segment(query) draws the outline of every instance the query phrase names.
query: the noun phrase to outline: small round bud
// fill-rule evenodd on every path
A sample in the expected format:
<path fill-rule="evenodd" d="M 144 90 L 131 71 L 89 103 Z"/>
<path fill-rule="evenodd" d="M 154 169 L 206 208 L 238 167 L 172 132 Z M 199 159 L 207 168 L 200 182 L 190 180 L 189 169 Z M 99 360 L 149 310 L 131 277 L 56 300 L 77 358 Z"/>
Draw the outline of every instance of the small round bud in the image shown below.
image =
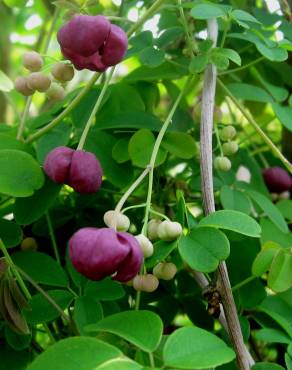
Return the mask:
<path fill-rule="evenodd" d="M 229 125 L 220 130 L 219 136 L 220 135 L 221 140 L 226 141 L 233 139 L 236 135 L 236 130 L 233 126 Z"/>
<path fill-rule="evenodd" d="M 44 92 L 48 90 L 51 84 L 51 79 L 47 76 L 39 72 L 33 72 L 32 74 L 28 76 L 27 81 L 29 88 L 36 90 L 40 92 Z"/>
<path fill-rule="evenodd" d="M 27 79 L 26 77 L 18 76 L 15 81 L 15 89 L 20 93 L 25 96 L 29 96 L 34 94 L 35 91 L 32 89 L 30 89 L 27 83 Z"/>
<path fill-rule="evenodd" d="M 24 54 L 23 59 L 23 66 L 28 70 L 32 72 L 36 72 L 40 71 L 43 65 L 43 60 L 40 54 L 34 51 L 32 51 Z"/>
<path fill-rule="evenodd" d="M 233 141 L 231 141 L 223 144 L 222 147 L 224 155 L 231 155 L 235 154 L 238 150 L 239 147 L 238 146 L 237 142 Z"/>
<path fill-rule="evenodd" d="M 154 250 L 153 245 L 149 239 L 144 235 L 142 234 L 140 234 L 136 236 L 135 237 L 139 243 L 143 252 L 144 256 L 144 258 L 148 258 L 153 255 Z"/>
<path fill-rule="evenodd" d="M 109 227 L 113 227 L 112 228 L 116 226 L 117 231 L 126 231 L 128 230 L 130 226 L 130 222 L 129 218 L 125 215 L 121 213 L 118 213 L 117 215 L 117 219 L 116 223 L 114 218 L 115 216 L 115 212 L 114 210 L 110 210 L 105 213 L 103 219 L 104 219 L 104 223 Z"/>
<path fill-rule="evenodd" d="M 147 275 L 137 275 L 133 280 L 133 288 L 138 291 L 142 291 L 147 292 L 149 293 L 154 291 L 158 288 L 159 282 L 159 280 L 154 275 L 150 274 L 145 274 Z"/>
<path fill-rule="evenodd" d="M 275 193 L 271 193 L 270 196 L 271 194 L 271 198 L 273 202 L 275 202 L 279 200 L 279 194 Z"/>
<path fill-rule="evenodd" d="M 290 199 L 291 193 L 290 195 L 290 191 L 285 191 L 279 194 L 279 199 L 284 200 L 282 199 L 286 200 L 284 199 Z"/>
<path fill-rule="evenodd" d="M 176 265 L 172 263 L 162 262 L 161 262 L 153 268 L 153 275 L 157 277 L 158 279 L 167 280 L 172 280 L 174 277 L 177 271 Z"/>
<path fill-rule="evenodd" d="M 166 221 L 161 222 L 157 230 L 158 236 L 161 240 L 166 241 L 171 241 L 177 239 L 182 233 L 182 227 L 178 222 L 174 222 L 165 220 Z"/>
<path fill-rule="evenodd" d="M 244 166 L 240 165 L 238 169 L 236 175 L 236 180 L 238 181 L 247 182 L 245 183 L 250 183 L 251 179 L 251 174 L 248 168 Z"/>
<path fill-rule="evenodd" d="M 159 239 L 157 231 L 158 227 L 161 223 L 161 220 L 155 219 L 153 219 L 148 222 L 147 231 L 148 238 L 152 241 L 158 240 Z"/>
<path fill-rule="evenodd" d="M 55 64 L 54 65 L 52 69 L 52 74 L 56 80 L 57 80 L 61 82 L 67 82 L 73 79 L 74 75 L 74 70 L 72 66 L 67 64 L 61 63 L 63 62 L 59 62 Z"/>
<path fill-rule="evenodd" d="M 27 237 L 22 240 L 20 247 L 22 251 L 35 251 L 39 248 L 38 247 L 37 243 L 35 239 L 31 237 Z"/>
<path fill-rule="evenodd" d="M 221 171 L 225 171 L 226 172 L 230 170 L 232 166 L 231 161 L 226 157 L 222 157 L 224 156 L 215 158 L 214 163 L 214 168 Z"/>
<path fill-rule="evenodd" d="M 53 82 L 47 92 L 47 94 L 48 98 L 54 101 L 62 101 L 65 97 L 65 91 L 63 87 L 58 84 L 54 82 Z"/>

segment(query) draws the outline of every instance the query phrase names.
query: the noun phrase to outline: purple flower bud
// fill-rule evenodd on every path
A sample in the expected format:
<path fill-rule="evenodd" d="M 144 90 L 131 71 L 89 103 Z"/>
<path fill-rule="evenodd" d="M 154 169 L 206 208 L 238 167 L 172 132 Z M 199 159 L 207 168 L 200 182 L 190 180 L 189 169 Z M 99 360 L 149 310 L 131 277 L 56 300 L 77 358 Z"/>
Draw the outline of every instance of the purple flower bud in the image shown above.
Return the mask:
<path fill-rule="evenodd" d="M 63 183 L 69 185 L 77 192 L 85 194 L 94 193 L 98 191 L 101 185 L 102 179 L 102 169 L 99 162 L 93 153 L 80 150 L 76 151 L 70 148 L 64 147 L 57 147 L 50 152 L 47 156 L 44 163 L 44 170 L 48 177 L 57 183 Z"/>
<path fill-rule="evenodd" d="M 87 69 L 102 72 L 110 66 L 114 65 L 120 62 L 126 53 L 128 42 L 126 33 L 119 27 L 110 23 L 104 16 L 98 16 L 78 15 L 74 17 L 59 30 L 57 36 L 63 55 L 71 61 L 78 70 Z"/>
<path fill-rule="evenodd" d="M 263 170 L 263 177 L 267 187 L 268 188 L 270 192 L 279 193 L 281 193 L 288 190 L 292 187 L 292 178 L 288 172 L 282 168 L 280 167 L 273 167 Z"/>
<path fill-rule="evenodd" d="M 100 280 L 106 277 L 114 274 L 113 279 L 122 282 L 128 281 L 135 277 L 139 271 L 143 258 L 142 252 L 138 242 L 133 236 L 125 232 L 118 232 L 111 228 L 99 228 L 86 227 L 75 232 L 69 241 L 69 254 L 73 265 L 78 272 L 92 280 Z"/>

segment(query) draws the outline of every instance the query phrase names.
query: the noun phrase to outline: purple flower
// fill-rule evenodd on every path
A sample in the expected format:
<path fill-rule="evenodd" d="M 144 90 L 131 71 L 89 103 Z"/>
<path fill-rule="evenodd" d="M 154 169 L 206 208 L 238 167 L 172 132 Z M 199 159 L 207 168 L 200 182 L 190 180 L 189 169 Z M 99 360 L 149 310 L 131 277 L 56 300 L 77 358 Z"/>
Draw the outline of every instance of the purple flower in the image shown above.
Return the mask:
<path fill-rule="evenodd" d="M 267 187 L 268 188 L 270 192 L 279 193 L 281 193 L 288 190 L 292 187 L 292 178 L 288 172 L 282 168 L 280 167 L 273 167 L 263 170 L 263 177 Z"/>
<path fill-rule="evenodd" d="M 66 147 L 57 147 L 50 152 L 47 156 L 44 163 L 44 170 L 48 177 L 57 183 L 63 183 L 69 185 L 77 192 L 85 194 L 97 192 L 101 186 L 102 178 L 102 169 L 99 162 L 93 153 L 80 150 L 76 150 Z"/>
<path fill-rule="evenodd" d="M 128 42 L 126 33 L 119 27 L 110 23 L 105 17 L 100 16 L 76 15 L 58 31 L 57 38 L 64 56 L 71 61 L 77 70 L 88 69 L 94 71 L 104 71 L 110 66 L 116 65 L 122 60 L 127 50 Z"/>
<path fill-rule="evenodd" d="M 92 280 L 100 280 L 106 277 L 115 274 L 112 279 L 122 282 L 127 282 L 138 274 L 143 259 L 143 255 L 139 244 L 133 236 L 125 232 L 118 232 L 111 228 L 100 228 L 86 227 L 75 232 L 69 241 L 69 254 L 73 265 L 78 272 L 83 275 Z"/>

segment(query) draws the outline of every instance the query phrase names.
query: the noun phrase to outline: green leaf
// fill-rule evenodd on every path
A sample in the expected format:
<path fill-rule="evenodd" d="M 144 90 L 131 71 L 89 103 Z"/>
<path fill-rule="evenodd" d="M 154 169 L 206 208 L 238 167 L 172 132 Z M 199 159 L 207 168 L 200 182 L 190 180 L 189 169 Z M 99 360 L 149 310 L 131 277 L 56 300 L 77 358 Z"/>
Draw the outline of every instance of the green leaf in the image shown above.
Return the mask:
<path fill-rule="evenodd" d="M 214 49 L 214 53 L 213 51 L 211 55 L 211 60 L 214 65 L 219 69 L 217 70 L 225 70 L 228 68 L 229 64 L 229 60 L 226 56 L 222 55 L 219 53 Z"/>
<path fill-rule="evenodd" d="M 0 150 L 0 171 L 1 175 L 0 180 L 0 193 L 3 193 L 7 195 L 18 197 L 24 197 L 32 195 L 34 191 L 40 188 L 44 182 L 44 176 L 39 165 L 30 154 L 17 150 Z"/>
<path fill-rule="evenodd" d="M 281 213 L 287 220 L 292 221 L 292 200 L 285 199 L 280 201 L 276 203 L 276 205 L 278 209 L 279 209 Z"/>
<path fill-rule="evenodd" d="M 39 139 L 36 143 L 36 152 L 38 160 L 42 165 L 48 153 L 55 148 L 59 146 L 66 146 L 69 142 L 71 131 L 71 126 L 64 122 L 62 123 L 50 131 Z"/>
<path fill-rule="evenodd" d="M 249 195 L 257 204 L 264 212 L 269 218 L 282 232 L 287 233 L 288 233 L 289 230 L 284 218 L 281 213 L 275 205 L 266 197 L 260 193 L 258 192 L 249 190 L 248 193 Z"/>
<path fill-rule="evenodd" d="M 257 309 L 265 313 L 270 316 L 273 320 L 281 326 L 288 335 L 292 338 L 292 330 L 291 326 L 292 318 L 292 313 L 291 306 L 286 302 L 279 296 L 274 295 L 270 295 L 265 298 L 263 302 L 259 305 Z"/>
<path fill-rule="evenodd" d="M 178 246 L 180 254 L 183 260 L 193 269 L 202 272 L 211 272 L 216 270 L 220 261 L 225 260 L 229 256 L 230 250 L 229 242 L 225 234 L 218 230 L 210 227 L 199 227 L 191 230 L 191 233 L 186 236 L 180 237 Z"/>
<path fill-rule="evenodd" d="M 232 188 L 226 185 L 224 185 L 220 190 L 220 200 L 222 205 L 224 209 L 234 210 L 249 214 L 251 210 L 251 202 L 243 192 Z"/>
<path fill-rule="evenodd" d="M 1 218 L 0 223 L 0 237 L 7 248 L 16 246 L 17 245 L 21 242 L 23 234 L 21 229 L 15 222 L 6 220 Z"/>
<path fill-rule="evenodd" d="M 42 188 L 36 191 L 32 196 L 24 198 L 20 198 L 16 199 L 13 212 L 16 220 L 18 224 L 27 225 L 32 223 L 40 218 L 53 204 L 59 193 L 61 189 L 62 185 L 55 183 L 46 177 L 45 182 Z"/>
<path fill-rule="evenodd" d="M 229 210 L 221 210 L 213 213 L 204 218 L 200 221 L 199 226 L 208 226 L 230 230 L 238 233 L 252 237 L 259 237 L 261 232 L 261 228 L 255 220 L 249 216 L 243 213 L 237 211 Z"/>
<path fill-rule="evenodd" d="M 34 295 L 29 302 L 30 307 L 30 311 L 23 311 L 26 319 L 28 323 L 35 325 L 35 324 L 46 323 L 54 320 L 61 315 L 52 304 L 48 302 L 48 300 L 41 293 L 37 293 L 39 294 Z M 74 297 L 70 292 L 63 290 L 50 290 L 46 292 L 58 305 L 63 311 L 69 306 L 72 301 Z"/>
<path fill-rule="evenodd" d="M 263 362 L 259 362 L 257 363 L 250 368 L 253 370 L 285 370 L 284 367 L 283 367 L 279 365 L 274 363 Z"/>
<path fill-rule="evenodd" d="M 152 68 L 146 66 L 142 66 L 137 68 L 133 71 L 129 73 L 125 79 L 126 81 L 131 82 L 143 80 L 144 81 L 154 81 L 179 79 L 183 76 L 188 74 L 188 69 L 183 66 L 178 66 L 173 64 L 169 62 L 165 62 L 158 67 Z"/>
<path fill-rule="evenodd" d="M 203 71 L 204 71 L 205 68 L 209 61 L 209 58 L 207 54 L 202 54 L 192 57 L 189 67 L 189 71 L 192 73 L 199 73 Z"/>
<path fill-rule="evenodd" d="M 14 7 L 23 8 L 26 4 L 28 0 L 3 0 L 5 4 L 9 7 Z"/>
<path fill-rule="evenodd" d="M 227 346 L 224 341 L 208 331 L 195 327 L 185 327 L 175 331 L 175 332 L 168 337 L 163 351 L 164 365 L 178 369 L 201 369 L 212 368 L 230 362 L 235 358 L 235 354 L 232 349 Z"/>
<path fill-rule="evenodd" d="M 129 155 L 134 165 L 139 167 L 144 168 L 149 164 L 151 156 L 155 142 L 155 138 L 153 134 L 150 130 L 146 129 L 141 129 L 134 134 L 130 139 L 128 147 Z M 155 165 L 158 166 L 164 162 L 166 158 L 166 153 L 164 150 L 160 149 L 157 156 L 156 160 Z"/>
<path fill-rule="evenodd" d="M 258 341 L 262 341 L 272 343 L 283 343 L 287 344 L 291 343 L 291 340 L 286 334 L 279 330 L 271 328 L 265 328 L 258 330 L 255 335 L 255 337 Z"/>
<path fill-rule="evenodd" d="M 100 162 L 104 172 L 105 177 L 113 184 L 121 188 L 126 186 L 131 183 L 133 174 L 133 170 L 132 166 L 128 163 L 118 164 L 112 157 L 112 149 L 115 144 L 117 140 L 114 136 L 106 132 L 98 130 L 91 129 L 88 135 L 85 145 L 84 149 L 92 152 L 96 155 Z M 127 172 L 127 176 L 123 175 Z"/>
<path fill-rule="evenodd" d="M 280 246 L 285 247 L 291 247 L 292 245 L 292 233 L 284 233 L 273 223 L 268 219 L 266 218 L 262 218 L 260 223 L 262 228 L 261 243 L 264 244 L 267 242 L 272 241 L 279 244 Z"/>
<path fill-rule="evenodd" d="M 290 107 L 285 107 L 275 103 L 271 105 L 277 117 L 283 125 L 284 126 L 290 131 L 292 131 L 292 108 Z"/>
<path fill-rule="evenodd" d="M 193 18 L 198 19 L 206 20 L 208 19 L 221 17 L 225 16 L 225 13 L 221 7 L 214 4 L 196 4 L 191 10 L 191 14 Z"/>
<path fill-rule="evenodd" d="M 213 41 L 210 39 L 205 39 L 207 40 L 200 41 L 198 44 L 198 48 L 201 53 L 206 53 L 211 50 L 211 49 L 213 45 Z"/>
<path fill-rule="evenodd" d="M 10 78 L 2 71 L 0 69 L 0 91 L 7 92 L 11 91 L 14 87 L 14 85 Z"/>
<path fill-rule="evenodd" d="M 136 362 L 133 361 L 127 358 L 116 358 L 108 361 L 102 364 L 95 369 L 96 370 L 141 370 L 146 369 Z"/>
<path fill-rule="evenodd" d="M 7 326 L 5 328 L 5 338 L 8 344 L 14 349 L 18 351 L 22 350 L 29 347 L 30 346 L 31 338 L 32 338 L 31 334 L 27 335 L 20 335 L 18 334 Z"/>
<path fill-rule="evenodd" d="M 93 298 L 98 299 L 96 300 L 109 301 L 116 300 L 122 298 L 125 294 L 122 284 L 109 278 L 106 278 L 100 281 L 88 281 L 85 287 L 84 291 L 85 295 L 91 296 Z"/>
<path fill-rule="evenodd" d="M 255 45 L 259 52 L 265 57 L 271 61 L 275 62 L 279 62 L 284 61 L 288 58 L 288 54 L 287 50 L 277 47 L 269 48 L 266 44 L 259 42 L 258 41 Z"/>
<path fill-rule="evenodd" d="M 147 352 L 153 352 L 159 344 L 162 336 L 163 324 L 159 316 L 151 311 L 125 311 L 109 316 L 100 321 L 96 324 L 89 325 L 86 329 L 89 332 L 96 332 L 105 331 L 119 336 L 143 350 Z"/>
<path fill-rule="evenodd" d="M 241 58 L 240 56 L 235 50 L 226 48 L 217 48 L 219 49 L 215 49 L 217 54 L 221 55 L 227 58 L 232 61 L 236 64 L 240 66 L 241 64 Z"/>
<path fill-rule="evenodd" d="M 193 157 L 194 157 L 197 152 L 197 147 L 196 142 L 192 137 L 192 136 L 186 133 L 170 132 L 171 133 L 166 133 L 161 144 L 162 147 L 169 152 L 179 158 L 185 159 L 189 159 Z"/>
<path fill-rule="evenodd" d="M 260 24 L 260 22 L 253 16 L 249 13 L 245 11 L 237 9 L 236 9 L 232 11 L 231 16 L 235 19 L 240 21 L 256 23 Z"/>
<path fill-rule="evenodd" d="M 165 260 L 172 251 L 177 248 L 177 240 L 176 240 L 172 242 L 169 242 L 159 241 L 154 244 L 154 251 L 153 255 L 145 260 L 145 265 L 148 269 L 153 267 L 163 260 Z"/>
<path fill-rule="evenodd" d="M 121 139 L 119 139 L 115 144 L 112 149 L 112 155 L 113 159 L 117 161 L 118 163 L 122 163 L 126 162 L 131 159 L 130 158 L 128 151 L 128 147 L 129 139 L 123 138 Z"/>
<path fill-rule="evenodd" d="M 261 277 L 265 272 L 269 270 L 272 263 L 274 257 L 278 251 L 281 247 L 277 244 L 273 242 L 268 242 L 263 245 L 262 249 L 256 257 L 252 265 L 252 274 L 255 276 Z"/>
<path fill-rule="evenodd" d="M 18 252 L 13 254 L 12 257 L 14 263 L 28 274 L 32 279 L 38 283 L 54 286 L 65 287 L 68 285 L 68 280 L 67 276 L 64 271 L 54 259 L 48 255 L 40 252 L 28 251 L 23 252 Z"/>
<path fill-rule="evenodd" d="M 8 133 L 1 133 L 0 136 L 0 151 L 4 149 L 11 149 L 18 150 L 30 153 L 32 152 L 31 148 L 27 145 L 11 136 L 10 137 Z"/>
<path fill-rule="evenodd" d="M 288 290 L 292 285 L 292 249 L 280 249 L 277 253 L 273 259 L 268 277 L 268 285 L 272 290 L 276 292 L 280 292 Z"/>
<path fill-rule="evenodd" d="M 74 337 L 61 340 L 52 346 L 48 347 L 46 351 L 36 357 L 34 361 L 28 366 L 27 370 L 42 370 L 47 369 L 64 370 L 64 366 L 69 370 L 96 370 L 97 366 L 111 359 L 122 355 L 121 351 L 115 347 L 109 344 L 94 338 L 84 337 Z"/>
<path fill-rule="evenodd" d="M 142 50 L 139 54 L 139 58 L 142 64 L 143 64 L 150 67 L 156 67 L 160 65 L 164 62 L 165 58 L 165 53 L 161 50 L 155 48 L 151 46 Z"/>
<path fill-rule="evenodd" d="M 250 101 L 272 103 L 273 101 L 272 97 L 263 89 L 258 87 L 254 85 L 243 83 L 231 83 L 227 85 L 228 88 L 236 98 L 245 100 Z"/>
<path fill-rule="evenodd" d="M 75 300 L 74 311 L 74 320 L 79 331 L 81 335 L 87 335 L 83 328 L 87 325 L 96 323 L 103 318 L 103 314 L 102 305 L 95 299 L 89 296 L 85 296 L 79 297 Z"/>

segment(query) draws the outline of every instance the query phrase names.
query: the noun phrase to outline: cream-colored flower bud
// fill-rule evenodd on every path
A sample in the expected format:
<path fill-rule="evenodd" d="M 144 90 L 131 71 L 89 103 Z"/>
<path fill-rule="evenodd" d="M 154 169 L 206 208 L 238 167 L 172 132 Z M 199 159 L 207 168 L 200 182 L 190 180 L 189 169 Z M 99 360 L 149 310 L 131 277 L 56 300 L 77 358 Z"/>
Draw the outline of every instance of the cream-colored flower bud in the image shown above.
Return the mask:
<path fill-rule="evenodd" d="M 135 290 L 140 291 L 148 292 L 149 293 L 154 291 L 158 288 L 159 284 L 159 280 L 154 275 L 150 274 L 147 274 L 143 275 L 137 275 L 133 280 L 133 286 Z"/>
<path fill-rule="evenodd" d="M 161 262 L 153 268 L 153 275 L 155 275 L 158 279 L 167 280 L 172 280 L 177 272 L 177 269 L 175 264 L 167 262 Z"/>
<path fill-rule="evenodd" d="M 103 219 L 104 219 L 104 223 L 109 227 L 114 227 L 116 226 L 117 231 L 126 231 L 128 230 L 130 226 L 130 222 L 129 218 L 125 215 L 121 213 L 118 213 L 116 223 L 115 220 L 115 212 L 114 210 L 110 210 L 105 213 Z"/>
<path fill-rule="evenodd" d="M 174 222 L 165 220 L 159 225 L 157 230 L 158 236 L 161 240 L 166 241 L 171 241 L 177 239 L 182 233 L 182 227 L 178 222 Z"/>
<path fill-rule="evenodd" d="M 140 234 L 136 236 L 135 237 L 139 243 L 143 252 L 144 258 L 148 258 L 153 255 L 154 250 L 152 242 L 144 235 L 142 234 Z"/>

